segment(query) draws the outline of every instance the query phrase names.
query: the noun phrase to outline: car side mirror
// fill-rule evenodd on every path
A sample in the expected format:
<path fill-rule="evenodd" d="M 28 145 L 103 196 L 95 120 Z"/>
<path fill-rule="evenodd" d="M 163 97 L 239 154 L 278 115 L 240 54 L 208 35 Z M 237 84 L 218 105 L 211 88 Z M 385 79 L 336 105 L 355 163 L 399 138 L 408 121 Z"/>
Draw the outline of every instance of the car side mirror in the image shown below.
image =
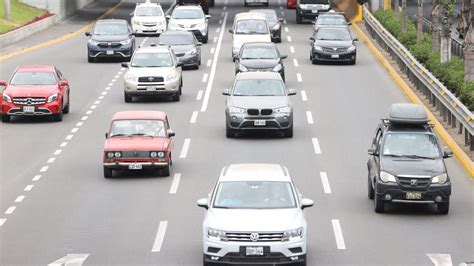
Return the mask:
<path fill-rule="evenodd" d="M 309 40 L 314 41 L 316 39 L 314 37 L 310 37 Z"/>
<path fill-rule="evenodd" d="M 368 154 L 374 156 L 378 155 L 377 154 L 375 150 L 376 149 L 371 148 L 369 149 L 368 150 Z"/>
<path fill-rule="evenodd" d="M 210 19 L 211 17 L 211 15 L 205 15 L 206 20 L 207 19 Z"/>
<path fill-rule="evenodd" d="M 358 38 L 354 38 L 353 40 L 354 42 L 358 42 L 360 40 Z"/>
<path fill-rule="evenodd" d="M 313 200 L 305 198 L 304 197 L 301 201 L 301 209 L 306 209 L 304 208 L 312 207 L 314 204 Z"/>
<path fill-rule="evenodd" d="M 230 92 L 229 89 L 224 89 L 222 94 L 226 96 L 230 96 Z"/>
<path fill-rule="evenodd" d="M 208 200 L 207 198 L 204 198 L 197 200 L 197 204 L 198 206 L 206 209 L 206 211 L 209 207 L 208 204 Z"/>
<path fill-rule="evenodd" d="M 168 21 L 171 17 L 170 15 L 166 15 L 165 17 Z"/>
<path fill-rule="evenodd" d="M 0 86 L 6 86 L 7 84 L 7 82 L 5 81 L 0 81 Z"/>
<path fill-rule="evenodd" d="M 449 158 L 453 157 L 453 152 L 450 150 L 444 150 L 443 153 L 443 158 Z"/>
<path fill-rule="evenodd" d="M 109 137 L 109 133 L 105 133 L 105 138 L 107 139 Z"/>
<path fill-rule="evenodd" d="M 314 21 L 310 22 L 314 25 L 316 25 L 316 21 Z"/>
<path fill-rule="evenodd" d="M 352 22 L 347 22 L 347 25 L 352 25 Z"/>
<path fill-rule="evenodd" d="M 177 67 L 183 67 L 184 65 L 184 63 L 182 62 L 177 62 Z"/>
<path fill-rule="evenodd" d="M 130 36 L 136 36 L 138 34 L 136 32 L 132 32 L 131 31 Z"/>
<path fill-rule="evenodd" d="M 200 42 L 198 42 L 197 41 L 196 46 L 202 46 L 204 44 Z"/>
<path fill-rule="evenodd" d="M 296 94 L 296 90 L 292 89 L 289 89 L 287 94 L 290 96 L 296 95 L 297 93 Z"/>
<path fill-rule="evenodd" d="M 285 59 L 289 56 L 285 55 L 282 55 L 281 54 L 280 59 Z"/>
<path fill-rule="evenodd" d="M 282 18 L 278 18 L 278 22 L 283 22 L 285 20 Z"/>
<path fill-rule="evenodd" d="M 125 68 L 129 68 L 129 63 L 122 63 L 121 66 Z"/>
<path fill-rule="evenodd" d="M 89 36 L 88 37 L 92 36 L 90 32 L 85 32 L 85 36 Z"/>
<path fill-rule="evenodd" d="M 230 28 L 229 33 L 234 34 L 234 30 L 232 28 L 231 30 Z"/>
<path fill-rule="evenodd" d="M 174 137 L 175 136 L 175 132 L 171 130 L 169 130 L 168 133 L 168 137 Z"/>
<path fill-rule="evenodd" d="M 68 81 L 66 80 L 62 80 L 59 82 L 59 86 L 65 86 L 69 85 Z"/>

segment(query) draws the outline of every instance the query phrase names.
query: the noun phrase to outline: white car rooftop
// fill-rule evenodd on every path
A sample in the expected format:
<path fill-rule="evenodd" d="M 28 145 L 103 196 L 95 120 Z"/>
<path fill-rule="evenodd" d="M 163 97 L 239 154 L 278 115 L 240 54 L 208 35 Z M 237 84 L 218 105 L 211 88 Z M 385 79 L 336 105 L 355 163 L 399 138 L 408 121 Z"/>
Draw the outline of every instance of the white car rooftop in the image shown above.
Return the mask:
<path fill-rule="evenodd" d="M 287 182 L 291 182 L 291 179 L 289 175 L 286 167 L 278 164 L 263 164 L 254 163 L 250 164 L 232 164 L 224 168 L 218 181 L 272 181 Z"/>
<path fill-rule="evenodd" d="M 134 52 L 137 53 L 151 53 L 155 52 L 164 53 L 168 53 L 171 51 L 169 47 L 163 46 L 147 46 L 145 47 L 140 47 Z"/>
<path fill-rule="evenodd" d="M 238 21 L 236 20 L 253 19 L 261 19 L 266 20 L 266 18 L 265 14 L 258 12 L 242 12 L 244 13 L 239 13 L 235 15 L 235 20 Z"/>
<path fill-rule="evenodd" d="M 235 79 L 237 80 L 238 79 L 281 79 L 281 75 L 277 72 L 263 71 L 258 71 L 254 72 L 241 72 L 237 74 Z"/>
<path fill-rule="evenodd" d="M 174 10 L 179 9 L 201 9 L 202 11 L 202 7 L 199 5 L 183 5 L 181 6 L 176 6 L 174 9 Z"/>

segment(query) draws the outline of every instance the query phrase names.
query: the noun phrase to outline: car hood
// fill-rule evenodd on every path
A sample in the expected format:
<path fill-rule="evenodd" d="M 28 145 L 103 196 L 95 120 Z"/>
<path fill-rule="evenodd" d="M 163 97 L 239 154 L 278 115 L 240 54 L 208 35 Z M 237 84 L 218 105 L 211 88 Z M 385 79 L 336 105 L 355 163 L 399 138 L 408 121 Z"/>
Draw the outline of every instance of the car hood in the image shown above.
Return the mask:
<path fill-rule="evenodd" d="M 196 24 L 200 24 L 205 22 L 206 21 L 202 18 L 203 19 L 172 19 L 171 18 L 170 23 L 177 24 L 185 25 L 187 26 Z"/>
<path fill-rule="evenodd" d="M 315 45 L 323 47 L 340 48 L 347 48 L 353 46 L 353 45 L 352 41 L 334 41 L 320 40 L 316 40 Z"/>
<path fill-rule="evenodd" d="M 129 35 L 94 35 L 90 38 L 95 41 L 106 42 L 113 42 L 124 41 L 129 39 Z"/>
<path fill-rule="evenodd" d="M 270 35 L 268 34 L 251 35 L 239 34 L 235 34 L 233 38 L 233 46 L 238 48 L 242 46 L 244 43 L 253 42 L 271 42 Z"/>
<path fill-rule="evenodd" d="M 398 158 L 387 157 L 381 156 L 381 170 L 389 173 L 395 175 L 422 175 L 435 176 L 445 172 L 445 167 L 443 159 L 422 159 Z"/>
<path fill-rule="evenodd" d="M 139 76 L 161 76 L 165 77 L 173 71 L 174 67 L 130 67 L 127 72 L 126 75 L 131 74 L 138 77 Z"/>
<path fill-rule="evenodd" d="M 148 22 L 152 23 L 162 21 L 163 21 L 166 19 L 162 16 L 136 16 L 132 18 L 134 19 L 132 20 L 136 21 L 143 22 L 147 23 Z"/>
<path fill-rule="evenodd" d="M 305 226 L 305 219 L 302 210 L 298 208 L 286 209 L 268 209 L 270 210 L 254 209 L 250 210 L 246 209 L 220 209 L 212 208 L 207 212 L 206 221 L 207 226 L 215 229 L 227 231 L 238 232 L 271 231 L 276 232 L 285 231 L 299 228 Z"/>
<path fill-rule="evenodd" d="M 8 85 L 7 89 L 3 90 L 5 91 L 3 92 L 13 98 L 16 97 L 47 97 L 58 92 L 59 92 L 57 85 Z"/>
<path fill-rule="evenodd" d="M 252 108 L 260 109 L 267 108 L 271 109 L 276 108 L 285 107 L 290 105 L 290 101 L 288 96 L 230 96 L 229 99 L 228 106 L 233 106 L 247 109 Z"/>
<path fill-rule="evenodd" d="M 135 150 L 165 150 L 168 146 L 170 141 L 168 138 L 160 137 L 145 137 L 141 136 L 127 137 L 114 137 L 106 139 L 104 146 L 104 151 L 112 151 Z"/>
<path fill-rule="evenodd" d="M 175 53 L 176 54 L 180 53 L 184 53 L 191 50 L 195 48 L 195 46 L 193 45 L 172 45 L 170 46 Z"/>
<path fill-rule="evenodd" d="M 244 65 L 245 67 L 258 69 L 263 68 L 272 68 L 279 64 L 280 59 L 242 59 L 241 61 L 240 59 L 240 64 Z"/>

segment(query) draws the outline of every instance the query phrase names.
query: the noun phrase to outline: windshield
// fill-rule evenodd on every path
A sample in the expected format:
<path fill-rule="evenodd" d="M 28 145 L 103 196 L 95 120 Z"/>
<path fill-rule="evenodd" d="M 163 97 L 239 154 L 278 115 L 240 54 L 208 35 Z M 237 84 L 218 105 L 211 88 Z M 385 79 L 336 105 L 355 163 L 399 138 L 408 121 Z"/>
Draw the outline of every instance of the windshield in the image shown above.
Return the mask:
<path fill-rule="evenodd" d="M 161 16 L 163 15 L 161 9 L 157 7 L 138 7 L 136 10 L 135 15 L 138 16 Z"/>
<path fill-rule="evenodd" d="M 329 0 L 300 0 L 300 3 L 303 4 L 322 4 L 329 5 Z"/>
<path fill-rule="evenodd" d="M 173 62 L 170 54 L 168 53 L 135 53 L 132 60 L 131 65 L 133 67 L 171 67 L 173 66 Z"/>
<path fill-rule="evenodd" d="M 383 156 L 416 156 L 434 158 L 440 157 L 440 153 L 437 140 L 435 136 L 430 134 L 418 133 L 388 133 L 385 137 L 382 152 Z"/>
<path fill-rule="evenodd" d="M 199 9 L 175 9 L 172 14 L 172 18 L 177 19 L 200 19 L 204 17 L 204 13 Z"/>
<path fill-rule="evenodd" d="M 344 41 L 348 41 L 352 40 L 351 36 L 348 30 L 344 29 L 333 29 L 335 28 L 330 29 L 322 28 L 318 31 L 317 36 L 317 40 L 333 40 Z"/>
<path fill-rule="evenodd" d="M 245 46 L 242 50 L 242 54 L 241 55 L 242 59 L 274 59 L 278 58 L 278 54 L 275 47 L 254 47 L 250 46 L 250 47 Z"/>
<path fill-rule="evenodd" d="M 214 208 L 245 209 L 271 209 L 296 208 L 296 202 L 291 184 L 290 182 L 276 182 L 244 181 L 234 181 L 230 182 L 220 182 L 216 192 L 214 203 Z"/>
<path fill-rule="evenodd" d="M 96 35 L 127 35 L 128 33 L 128 29 L 126 24 L 124 23 L 99 23 L 95 26 L 93 34 Z"/>
<path fill-rule="evenodd" d="M 257 19 L 250 19 L 246 20 L 242 20 L 238 21 L 236 27 L 235 34 L 268 34 L 268 30 L 267 23 L 265 20 Z"/>
<path fill-rule="evenodd" d="M 273 79 L 242 79 L 235 82 L 233 94 L 235 96 L 284 96 L 286 95 L 284 87 L 281 80 Z"/>
<path fill-rule="evenodd" d="M 54 73 L 48 72 L 17 72 L 13 77 L 10 83 L 12 85 L 52 85 L 56 84 L 56 78 Z"/>
<path fill-rule="evenodd" d="M 162 33 L 158 39 L 158 43 L 161 45 L 189 45 L 194 44 L 194 38 L 192 33 L 188 34 L 170 34 Z"/>
<path fill-rule="evenodd" d="M 338 26 L 343 25 L 347 25 L 347 23 L 344 17 L 340 16 L 321 16 L 316 20 L 317 25 L 334 25 Z"/>
<path fill-rule="evenodd" d="M 162 137 L 166 137 L 166 131 L 164 122 L 161 120 L 117 120 L 113 121 L 110 133 L 110 137 L 119 136 L 143 136 Z"/>

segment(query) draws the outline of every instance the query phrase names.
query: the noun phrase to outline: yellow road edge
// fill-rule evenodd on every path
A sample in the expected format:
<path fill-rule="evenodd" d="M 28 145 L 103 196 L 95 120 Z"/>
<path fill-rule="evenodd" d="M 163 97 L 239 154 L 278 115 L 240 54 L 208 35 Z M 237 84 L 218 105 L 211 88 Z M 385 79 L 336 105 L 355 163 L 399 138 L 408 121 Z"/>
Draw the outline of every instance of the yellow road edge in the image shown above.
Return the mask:
<path fill-rule="evenodd" d="M 32 51 L 42 48 L 57 44 L 63 42 L 81 34 L 85 32 L 96 23 L 96 21 L 101 19 L 111 14 L 123 4 L 125 0 L 120 0 L 117 4 L 109 9 L 104 13 L 90 23 L 78 30 L 64 35 L 38 44 L 30 47 L 0 55 L 0 62 Z"/>
<path fill-rule="evenodd" d="M 422 105 L 426 111 L 430 120 L 435 126 L 435 130 L 449 148 L 451 149 L 455 156 L 468 174 L 469 174 L 472 180 L 474 177 L 474 164 L 469 157 L 454 140 L 439 121 L 433 114 L 424 104 L 418 97 L 414 92 L 395 70 L 384 56 L 380 52 L 375 46 L 369 38 L 359 27 L 355 22 L 352 26 L 362 40 L 366 43 L 368 47 L 371 51 L 384 67 L 395 82 L 398 86 L 405 94 L 409 100 L 413 103 Z"/>

